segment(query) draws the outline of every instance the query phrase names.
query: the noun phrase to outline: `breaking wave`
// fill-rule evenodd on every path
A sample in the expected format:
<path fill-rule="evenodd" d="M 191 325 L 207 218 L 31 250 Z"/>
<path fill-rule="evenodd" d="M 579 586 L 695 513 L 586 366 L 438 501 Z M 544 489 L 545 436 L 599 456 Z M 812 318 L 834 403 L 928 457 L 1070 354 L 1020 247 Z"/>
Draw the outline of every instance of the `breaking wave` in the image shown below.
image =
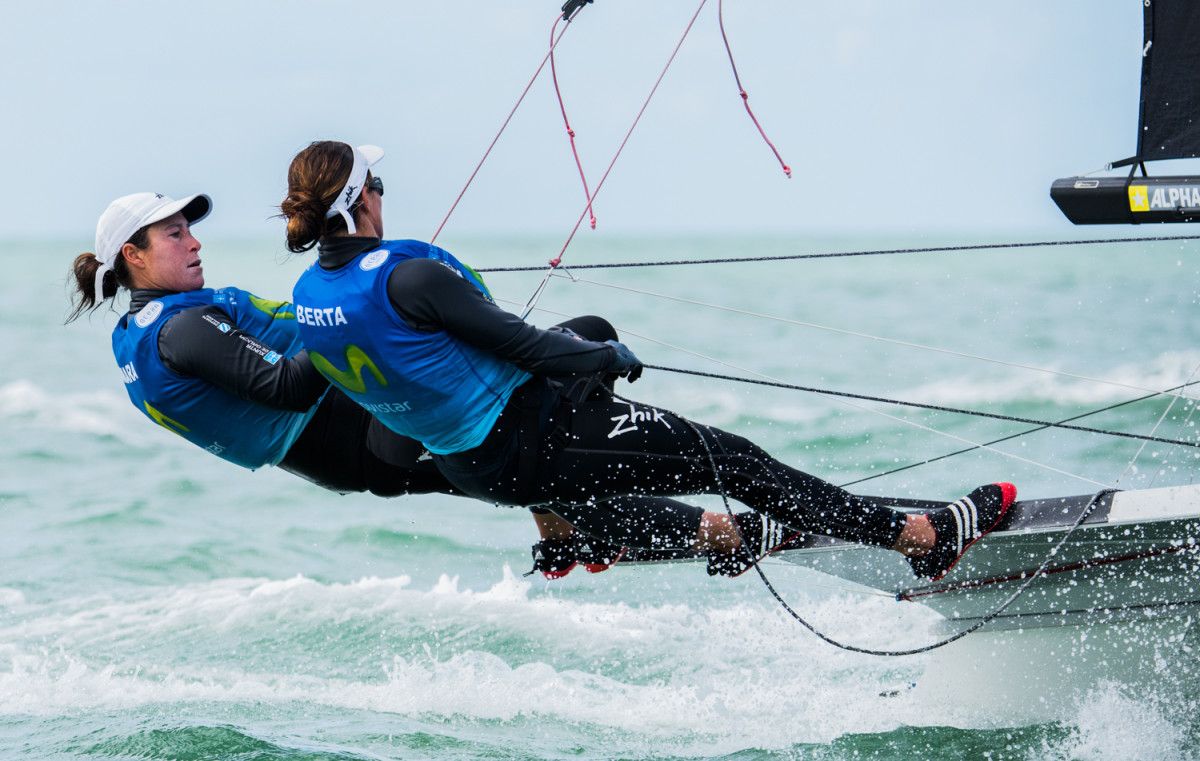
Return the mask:
<path fill-rule="evenodd" d="M 506 568 L 491 588 L 473 592 L 446 575 L 427 590 L 414 589 L 407 576 L 324 584 L 301 576 L 282 580 L 227 579 L 194 585 L 146 590 L 129 599 L 94 595 L 41 606 L 10 594 L 0 639 L 0 714 L 46 716 L 197 704 L 257 707 L 295 704 L 440 722 L 551 726 L 608 737 L 612 754 L 641 755 L 649 743 L 684 756 L 801 748 L 917 726 L 992 727 L 1005 721 L 985 704 L 967 708 L 911 690 L 937 656 L 877 660 L 832 650 L 795 626 L 766 600 L 746 598 L 706 607 L 696 605 L 589 602 L 538 592 Z M 1048 757 L 1129 758 L 1120 748 L 1153 748 L 1175 757 L 1185 738 L 1152 705 L 1124 696 L 1117 687 L 1103 687 L 1076 705 L 1042 707 L 1042 721 L 1065 722 L 1068 731 L 1043 738 Z M 863 644 L 918 644 L 936 639 L 936 617 L 918 606 L 899 606 L 885 598 L 845 595 L 813 599 L 795 590 L 798 604 L 812 620 L 842 639 Z M 188 740 L 259 743 L 221 730 L 189 730 Z"/>

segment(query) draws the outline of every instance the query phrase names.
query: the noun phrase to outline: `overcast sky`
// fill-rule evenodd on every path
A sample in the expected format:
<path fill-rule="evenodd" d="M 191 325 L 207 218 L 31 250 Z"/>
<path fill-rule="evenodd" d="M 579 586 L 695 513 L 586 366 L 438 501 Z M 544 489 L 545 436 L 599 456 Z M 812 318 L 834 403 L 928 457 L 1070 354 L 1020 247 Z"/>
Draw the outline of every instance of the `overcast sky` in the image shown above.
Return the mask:
<path fill-rule="evenodd" d="M 796 173 L 788 182 L 741 109 L 717 28 L 717 0 L 710 1 L 595 205 L 603 232 L 886 231 L 1073 232 L 1047 198 L 1053 178 L 1091 171 L 1134 152 L 1141 43 L 1141 3 L 1134 0 L 1011 0 L 1002 4 L 951 0 L 729 0 L 724 11 L 731 43 L 756 112 Z M 204 190 L 215 198 L 208 234 L 280 237 L 282 224 L 269 218 L 283 194 L 286 163 L 314 138 L 376 143 L 388 152 L 377 172 L 386 180 L 389 234 L 429 238 L 545 51 L 558 1 L 361 0 L 352 4 L 295 0 L 6 2 L 0 32 L 0 91 L 4 98 L 0 143 L 9 147 L 0 195 L 0 238 L 91 238 L 97 216 L 116 195 L 150 189 L 176 196 Z M 589 180 L 596 182 L 696 6 L 694 0 L 599 0 L 581 13 L 559 48 L 559 75 Z M 547 75 L 539 81 L 451 222 L 451 233 L 566 233 L 583 208 L 583 196 Z"/>

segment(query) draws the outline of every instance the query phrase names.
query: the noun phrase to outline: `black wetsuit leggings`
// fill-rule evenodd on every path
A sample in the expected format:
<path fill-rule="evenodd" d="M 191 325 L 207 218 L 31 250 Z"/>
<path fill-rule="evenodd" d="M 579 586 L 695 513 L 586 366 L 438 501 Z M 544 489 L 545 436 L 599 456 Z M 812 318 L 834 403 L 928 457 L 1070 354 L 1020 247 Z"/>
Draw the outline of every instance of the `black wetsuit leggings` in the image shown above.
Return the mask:
<path fill-rule="evenodd" d="M 508 504 L 566 504 L 578 508 L 621 495 L 665 496 L 721 492 L 800 531 L 885 547 L 894 546 L 906 516 L 882 502 L 853 494 L 779 462 L 746 438 L 685 420 L 671 412 L 636 402 L 625 402 L 602 392 L 575 403 L 564 401 L 559 388 L 542 378 L 534 378 L 518 389 L 488 438 L 478 448 L 434 459 L 446 478 L 471 496 Z M 521 422 L 531 407 L 539 409 L 542 423 L 536 434 Z"/>
<path fill-rule="evenodd" d="M 463 494 L 440 473 L 431 459 L 423 458 L 424 448 L 419 442 L 392 432 L 337 389 L 330 388 L 312 418 L 279 467 L 332 491 L 343 493 L 368 491 L 382 497 L 430 493 Z M 703 512 L 701 508 L 668 499 L 631 496 L 613 499 L 598 505 L 554 505 L 534 511 L 553 511 L 583 533 L 610 544 L 647 549 L 687 549 L 695 543 Z M 590 340 L 602 341 L 618 337 L 614 328 L 603 318 L 585 315 L 560 324 Z M 611 390 L 612 377 L 602 381 Z M 595 392 L 606 396 L 604 387 Z"/>
<path fill-rule="evenodd" d="M 613 545 L 647 549 L 691 549 L 695 544 L 704 511 L 698 507 L 667 498 L 632 495 L 624 495 L 607 500 L 578 503 L 557 503 L 531 507 L 532 512 L 552 512 L 565 520 L 582 533 Z M 619 340 L 618 332 L 605 318 L 589 315 L 569 319 L 553 327 L 567 329 L 590 341 Z M 616 376 L 610 375 L 596 379 L 599 384 L 588 397 L 603 400 L 611 396 Z M 567 384 L 580 379 L 561 379 Z M 540 431 L 548 428 L 543 419 Z"/>

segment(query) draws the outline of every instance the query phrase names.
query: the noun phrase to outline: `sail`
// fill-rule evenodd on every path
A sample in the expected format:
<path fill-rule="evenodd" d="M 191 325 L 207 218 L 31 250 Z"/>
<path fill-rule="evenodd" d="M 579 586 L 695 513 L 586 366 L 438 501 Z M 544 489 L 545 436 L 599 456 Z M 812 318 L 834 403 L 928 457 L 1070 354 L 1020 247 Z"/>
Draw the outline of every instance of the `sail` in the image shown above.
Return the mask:
<path fill-rule="evenodd" d="M 1200 153 L 1200 3 L 1195 0 L 1144 0 L 1144 41 L 1137 157 L 1142 161 L 1199 157 Z"/>

